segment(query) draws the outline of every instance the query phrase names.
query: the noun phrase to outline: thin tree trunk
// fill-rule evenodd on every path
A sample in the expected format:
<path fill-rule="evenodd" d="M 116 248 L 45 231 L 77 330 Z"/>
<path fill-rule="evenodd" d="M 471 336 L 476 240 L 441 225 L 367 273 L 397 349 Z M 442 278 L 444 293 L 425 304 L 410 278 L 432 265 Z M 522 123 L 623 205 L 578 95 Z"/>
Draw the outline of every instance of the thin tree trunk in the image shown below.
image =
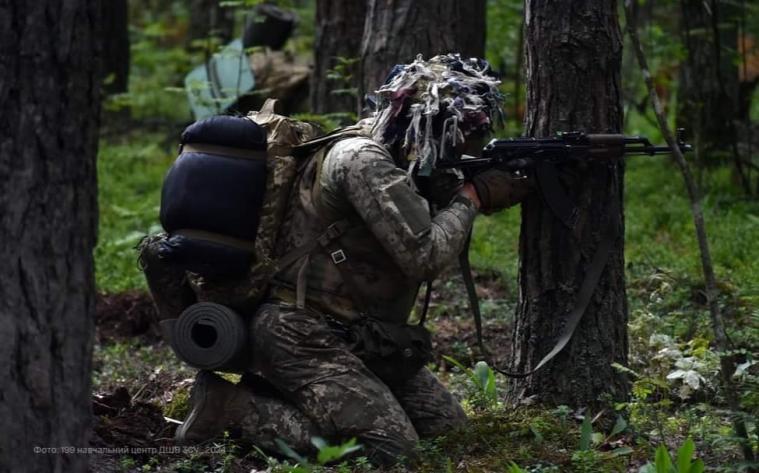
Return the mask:
<path fill-rule="evenodd" d="M 358 73 L 366 7 L 366 0 L 316 0 L 316 20 L 317 26 L 314 45 L 315 62 L 310 85 L 310 102 L 313 113 L 354 112 L 358 90 Z M 329 78 L 330 71 L 341 73 L 341 78 Z M 352 93 L 345 89 L 354 89 Z"/>
<path fill-rule="evenodd" d="M 521 94 L 522 88 L 522 82 L 524 74 L 524 65 L 523 61 L 524 57 L 524 21 L 522 21 L 520 25 L 517 47 L 516 62 L 514 74 L 514 104 L 513 115 L 515 120 L 519 122 L 524 120 L 524 107 L 523 107 Z"/>
<path fill-rule="evenodd" d="M 705 282 L 705 292 L 715 335 L 716 348 L 722 353 L 720 357 L 721 373 L 724 395 L 730 409 L 736 413 L 740 411 L 740 404 L 732 377 L 736 367 L 733 359 L 725 354 L 730 348 L 718 302 L 718 291 L 704 220 L 700 193 L 691 174 L 690 169 L 669 127 L 653 84 L 646 60 L 641 47 L 637 31 L 635 15 L 631 0 L 626 0 L 625 8 L 628 30 L 638 62 L 642 71 L 660 129 L 671 150 L 676 162 L 680 168 L 688 193 L 691 205 L 691 211 L 699 247 Z M 743 441 L 742 445 L 744 456 L 748 462 L 753 462 L 754 456 L 744 421 L 736 415 L 734 425 L 736 433 Z"/>
<path fill-rule="evenodd" d="M 92 250 L 95 244 L 97 217 L 95 160 L 101 84 L 99 70 L 101 57 L 99 35 L 101 1 L 95 0 L 36 0 L 32 2 L 20 0 L 0 3 L 0 153 L 0 282 L 0 420 L 0 472 L 86 471 L 87 456 L 65 453 L 60 447 L 86 447 L 91 418 L 90 397 L 91 354 L 94 328 L 94 283 Z M 35 454 L 35 447 L 59 449 Z"/>
<path fill-rule="evenodd" d="M 465 3 L 461 0 L 368 0 L 362 47 L 359 87 L 359 99 L 377 89 L 384 81 L 388 73 L 395 64 L 412 62 L 419 53 L 426 58 L 439 54 L 461 53 L 463 57 L 484 57 L 484 51 L 486 0 L 470 0 Z"/>
<path fill-rule="evenodd" d="M 512 400 L 535 396 L 542 402 L 575 406 L 594 405 L 607 396 L 620 401 L 627 397 L 629 384 L 625 376 L 612 368 L 612 362 L 626 364 L 628 354 L 627 315 L 623 256 L 624 238 L 622 206 L 623 190 L 623 166 L 620 162 L 589 162 L 585 168 L 563 169 L 561 178 L 567 193 L 576 204 L 579 218 L 573 232 L 568 230 L 544 203 L 540 195 L 533 195 L 523 202 L 520 244 L 520 300 L 513 333 L 512 372 L 531 371 L 555 343 L 564 326 L 567 313 L 574 307 L 580 287 L 606 226 L 612 225 L 618 229 L 604 270 L 586 311 L 567 347 L 542 370 L 530 377 L 512 381 L 508 392 Z M 525 129 L 528 136 L 544 137 L 559 131 L 620 132 L 622 120 L 620 81 L 622 45 L 615 1 L 599 2 L 592 0 L 527 0 L 525 6 L 525 40 L 527 83 L 527 110 Z"/>

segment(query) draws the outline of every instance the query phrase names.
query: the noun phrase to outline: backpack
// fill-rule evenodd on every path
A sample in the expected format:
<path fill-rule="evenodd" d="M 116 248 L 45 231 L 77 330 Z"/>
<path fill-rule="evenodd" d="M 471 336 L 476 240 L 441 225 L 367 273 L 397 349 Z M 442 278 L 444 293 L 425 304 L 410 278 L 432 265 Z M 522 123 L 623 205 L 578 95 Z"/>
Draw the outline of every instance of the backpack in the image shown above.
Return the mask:
<path fill-rule="evenodd" d="M 162 191 L 160 219 L 167 236 L 161 249 L 162 259 L 185 269 L 199 301 L 217 302 L 245 312 L 252 310 L 259 304 L 277 267 L 273 253 L 292 187 L 301 166 L 313 153 L 293 153 L 294 148 L 322 136 L 321 130 L 312 124 L 283 116 L 273 112 L 277 101 L 269 98 L 260 110 L 245 117 L 219 116 L 195 122 L 184 131 L 179 155 L 165 177 Z"/>

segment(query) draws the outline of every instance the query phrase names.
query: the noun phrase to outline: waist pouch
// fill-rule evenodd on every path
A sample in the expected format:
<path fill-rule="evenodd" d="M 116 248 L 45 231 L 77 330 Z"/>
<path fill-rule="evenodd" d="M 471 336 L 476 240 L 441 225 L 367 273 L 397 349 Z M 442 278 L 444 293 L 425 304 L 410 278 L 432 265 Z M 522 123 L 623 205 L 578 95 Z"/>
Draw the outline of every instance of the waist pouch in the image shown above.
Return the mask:
<path fill-rule="evenodd" d="M 431 338 L 429 331 L 422 326 L 384 322 L 374 319 L 366 318 L 350 326 L 351 335 L 356 344 L 353 351 L 364 363 L 371 370 L 382 380 L 389 384 L 397 384 L 405 381 L 412 377 L 427 363 L 433 360 Z"/>

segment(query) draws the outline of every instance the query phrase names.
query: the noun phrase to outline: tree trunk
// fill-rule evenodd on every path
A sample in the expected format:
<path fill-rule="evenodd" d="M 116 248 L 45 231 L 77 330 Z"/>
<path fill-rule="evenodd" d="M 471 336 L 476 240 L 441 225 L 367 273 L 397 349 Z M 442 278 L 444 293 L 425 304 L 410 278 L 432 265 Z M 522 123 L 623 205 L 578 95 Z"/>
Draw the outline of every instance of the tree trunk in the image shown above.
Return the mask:
<path fill-rule="evenodd" d="M 96 241 L 97 208 L 96 169 L 97 132 L 101 86 L 99 68 L 101 57 L 99 35 L 101 2 L 97 0 L 37 0 L 32 2 L 17 0 L 0 4 L 0 141 L 0 277 L 0 380 L 0 426 L 0 471 L 86 471 L 87 456 L 64 453 L 60 447 L 86 447 L 91 418 L 90 397 L 91 354 L 94 328 L 94 283 L 92 251 Z M 59 449 L 35 454 L 35 447 Z"/>
<path fill-rule="evenodd" d="M 108 94 L 122 93 L 127 92 L 130 66 L 130 45 L 128 25 L 128 9 L 127 0 L 111 0 L 103 10 L 103 24 L 102 31 L 109 32 L 104 37 L 104 57 L 103 74 L 106 81 L 104 89 Z"/>
<path fill-rule="evenodd" d="M 311 78 L 310 100 L 312 112 L 317 113 L 354 112 L 358 87 L 358 62 L 361 52 L 361 39 L 363 35 L 366 0 L 316 0 L 316 31 L 314 45 L 315 63 Z M 337 72 L 340 77 L 329 78 L 330 71 Z"/>
<path fill-rule="evenodd" d="M 484 57 L 486 0 L 374 0 L 368 0 L 365 26 L 362 45 L 359 98 L 375 90 L 382 84 L 393 65 L 400 63 L 410 63 L 420 53 L 426 58 L 439 54 L 460 52 L 463 57 Z"/>
<path fill-rule="evenodd" d="M 520 244 L 520 299 L 513 334 L 512 371 L 528 372 L 551 350 L 563 328 L 567 313 L 573 308 L 581 285 L 605 228 L 611 223 L 617 227 L 609 258 L 586 311 L 567 347 L 540 371 L 531 377 L 512 381 L 509 393 L 513 400 L 533 396 L 542 402 L 574 406 L 595 405 L 606 396 L 619 400 L 626 398 L 629 387 L 624 376 L 612 368 L 611 363 L 626 364 L 628 351 L 626 298 L 624 280 L 622 199 L 623 195 L 623 166 L 621 162 L 589 162 L 585 168 L 562 169 L 561 180 L 567 193 L 576 204 L 579 218 L 573 232 L 558 220 L 537 192 L 523 202 Z M 558 131 L 619 132 L 622 121 L 620 82 L 622 45 L 615 1 L 599 2 L 592 0 L 527 0 L 525 6 L 525 46 L 527 74 L 527 112 L 524 128 L 529 136 L 544 137 Z"/>
<path fill-rule="evenodd" d="M 224 8 L 220 6 L 220 0 L 190 0 L 190 21 L 188 39 L 189 43 L 200 40 L 207 40 L 210 38 L 216 38 L 220 42 L 217 44 L 226 44 L 233 39 L 235 22 L 234 15 L 234 9 L 230 8 Z M 216 52 L 213 46 L 209 52 Z M 218 45 L 213 43 L 212 46 Z"/>
<path fill-rule="evenodd" d="M 687 55 L 680 68 L 678 107 L 678 123 L 687 128 L 693 133 L 697 164 L 701 166 L 734 161 L 736 173 L 746 191 L 750 192 L 748 177 L 739 160 L 736 144 L 737 136 L 736 120 L 737 116 L 739 86 L 738 82 L 739 72 L 736 57 L 738 45 L 737 20 L 739 8 L 717 0 L 682 0 L 682 33 Z"/>

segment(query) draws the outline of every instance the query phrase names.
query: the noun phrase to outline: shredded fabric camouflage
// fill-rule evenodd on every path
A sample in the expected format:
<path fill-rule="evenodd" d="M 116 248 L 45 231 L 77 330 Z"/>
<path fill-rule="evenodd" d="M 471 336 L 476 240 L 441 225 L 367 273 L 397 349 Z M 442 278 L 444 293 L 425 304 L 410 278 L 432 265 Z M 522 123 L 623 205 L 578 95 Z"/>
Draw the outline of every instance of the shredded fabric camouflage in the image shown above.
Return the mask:
<path fill-rule="evenodd" d="M 502 118 L 501 104 L 503 97 L 498 88 L 500 81 L 492 77 L 489 64 L 482 59 L 462 59 L 459 54 L 437 55 L 426 62 L 420 54 L 412 64 L 395 66 L 385 84 L 377 90 L 378 108 L 372 132 L 376 141 L 387 145 L 402 140 L 403 147 L 410 161 L 418 161 L 417 171 L 421 175 L 429 175 L 442 149 L 441 140 L 450 140 L 452 144 L 460 143 L 472 133 L 491 130 L 494 123 Z M 443 117 L 442 130 L 435 130 L 433 118 Z"/>

